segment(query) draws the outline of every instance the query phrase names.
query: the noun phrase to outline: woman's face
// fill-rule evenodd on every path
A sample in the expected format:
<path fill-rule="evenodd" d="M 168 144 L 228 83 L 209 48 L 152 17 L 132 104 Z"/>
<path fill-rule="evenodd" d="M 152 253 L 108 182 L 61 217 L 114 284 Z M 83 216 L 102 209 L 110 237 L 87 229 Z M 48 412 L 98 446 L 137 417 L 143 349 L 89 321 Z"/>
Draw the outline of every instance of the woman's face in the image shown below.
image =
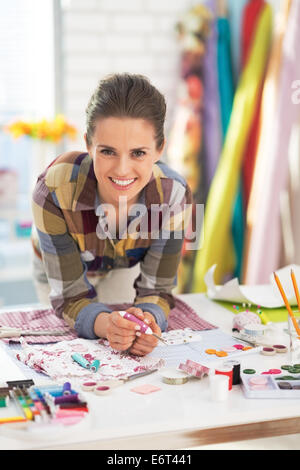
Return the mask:
<path fill-rule="evenodd" d="M 158 161 L 162 155 L 163 147 L 159 152 L 156 148 L 156 144 L 153 125 L 149 121 L 143 119 L 110 117 L 97 120 L 91 146 L 87 145 L 88 152 L 93 160 L 94 170 L 98 183 L 98 189 L 102 202 L 118 205 L 120 196 L 127 197 L 127 203 L 135 203 L 138 199 L 139 194 L 149 181 L 152 173 L 154 163 Z"/>

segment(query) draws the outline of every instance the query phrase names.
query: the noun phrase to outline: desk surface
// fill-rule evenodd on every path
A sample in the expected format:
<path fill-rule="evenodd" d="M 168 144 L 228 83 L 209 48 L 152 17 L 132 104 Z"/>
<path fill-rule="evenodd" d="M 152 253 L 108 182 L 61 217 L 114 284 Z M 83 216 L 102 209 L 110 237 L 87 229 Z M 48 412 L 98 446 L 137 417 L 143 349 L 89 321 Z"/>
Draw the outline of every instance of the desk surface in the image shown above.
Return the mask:
<path fill-rule="evenodd" d="M 24 438 L 16 431 L 0 429 L 0 449 L 131 449 L 183 449 L 215 443 L 236 441 L 246 439 L 293 434 L 300 432 L 300 408 L 296 399 L 246 399 L 239 386 L 234 386 L 227 401 L 219 403 L 211 401 L 208 378 L 190 381 L 186 384 L 174 386 L 163 383 L 159 374 L 155 373 L 150 376 L 141 378 L 132 383 L 128 383 L 113 390 L 110 395 L 98 397 L 90 393 L 85 393 L 90 409 L 90 418 L 83 426 L 65 430 L 57 436 L 38 435 Z M 233 314 L 205 298 L 202 294 L 189 294 L 180 297 L 195 309 L 200 316 L 228 332 L 231 331 Z M 289 353 L 268 357 L 257 354 L 249 354 L 242 358 L 242 368 L 253 367 L 262 371 L 290 362 Z M 130 391 L 131 387 L 146 383 L 159 386 L 162 390 L 148 395 L 139 395 Z M 288 345 L 288 336 L 279 334 L 280 340 Z"/>

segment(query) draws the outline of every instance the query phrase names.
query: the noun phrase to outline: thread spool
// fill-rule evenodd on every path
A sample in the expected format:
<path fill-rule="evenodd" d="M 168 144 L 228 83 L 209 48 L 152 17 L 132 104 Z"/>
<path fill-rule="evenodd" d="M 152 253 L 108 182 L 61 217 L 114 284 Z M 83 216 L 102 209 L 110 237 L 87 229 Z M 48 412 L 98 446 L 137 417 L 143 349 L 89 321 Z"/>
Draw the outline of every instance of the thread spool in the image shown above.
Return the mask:
<path fill-rule="evenodd" d="M 233 368 L 233 372 L 232 385 L 236 385 L 240 384 L 240 375 L 241 365 L 239 361 L 235 360 L 232 360 L 224 362 L 223 366 L 227 367 L 231 367 Z"/>
<path fill-rule="evenodd" d="M 100 361 L 96 359 L 97 360 L 94 360 L 90 367 L 90 368 L 93 372 L 97 372 L 99 368 L 100 364 Z"/>
<path fill-rule="evenodd" d="M 79 400 L 78 395 L 79 394 L 74 394 L 72 395 L 64 395 L 60 397 L 55 397 L 54 400 L 54 404 L 67 403 L 78 403 Z"/>
<path fill-rule="evenodd" d="M 214 375 L 210 376 L 210 390 L 211 398 L 213 401 L 220 402 L 224 401 L 228 398 L 229 388 L 229 380 L 230 380 L 228 375 Z"/>
<path fill-rule="evenodd" d="M 85 359 L 82 355 L 78 353 L 75 353 L 71 356 L 73 360 L 83 367 L 87 369 L 90 369 L 90 362 Z"/>
<path fill-rule="evenodd" d="M 164 383 L 171 385 L 179 385 L 184 384 L 189 380 L 188 376 L 184 373 L 176 369 L 165 369 L 161 372 L 162 374 L 162 379 Z"/>
<path fill-rule="evenodd" d="M 70 395 L 71 393 L 71 383 L 69 382 L 65 382 L 63 386 L 63 395 Z"/>
<path fill-rule="evenodd" d="M 217 375 L 221 375 L 228 376 L 229 380 L 228 384 L 229 390 L 232 390 L 233 378 L 233 366 L 225 366 L 223 365 L 222 367 L 215 369 L 215 374 Z"/>
<path fill-rule="evenodd" d="M 250 336 L 255 337 L 264 335 L 265 329 L 266 331 L 266 326 L 261 324 L 256 325 L 254 324 L 248 324 L 244 326 L 244 333 Z"/>

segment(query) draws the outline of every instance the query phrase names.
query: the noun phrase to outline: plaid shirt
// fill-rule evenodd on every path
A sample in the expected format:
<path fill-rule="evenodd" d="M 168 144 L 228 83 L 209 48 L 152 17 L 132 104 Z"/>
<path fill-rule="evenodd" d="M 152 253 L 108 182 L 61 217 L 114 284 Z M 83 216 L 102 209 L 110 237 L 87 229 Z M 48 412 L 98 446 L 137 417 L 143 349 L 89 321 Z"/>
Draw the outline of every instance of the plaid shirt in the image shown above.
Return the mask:
<path fill-rule="evenodd" d="M 105 276 L 110 270 L 117 268 L 128 268 L 140 262 L 140 274 L 134 284 L 136 295 L 134 305 L 153 314 L 162 331 L 166 330 L 168 313 L 175 303 L 171 292 L 176 284 L 177 267 L 180 261 L 183 239 L 183 231 L 182 216 L 186 217 L 188 210 L 184 210 L 184 204 L 191 204 L 191 192 L 184 179 L 166 165 L 160 162 L 154 165 L 151 178 L 140 194 L 138 203 L 146 207 L 145 212 L 128 218 L 128 232 L 126 238 L 112 239 L 105 230 L 99 209 L 99 198 L 92 160 L 87 153 L 69 152 L 57 158 L 39 177 L 33 193 L 32 209 L 37 238 L 33 243 L 36 254 L 42 258 L 46 275 L 51 288 L 50 301 L 58 316 L 62 317 L 77 331 L 78 335 L 92 339 L 96 337 L 94 331 L 94 322 L 99 312 L 112 312 L 108 306 L 98 302 L 95 289 L 88 280 L 89 275 Z M 162 216 L 156 225 L 148 222 L 153 222 L 152 204 L 180 207 L 176 214 L 172 212 L 167 224 Z M 134 231 L 129 231 L 129 227 L 133 223 Z"/>

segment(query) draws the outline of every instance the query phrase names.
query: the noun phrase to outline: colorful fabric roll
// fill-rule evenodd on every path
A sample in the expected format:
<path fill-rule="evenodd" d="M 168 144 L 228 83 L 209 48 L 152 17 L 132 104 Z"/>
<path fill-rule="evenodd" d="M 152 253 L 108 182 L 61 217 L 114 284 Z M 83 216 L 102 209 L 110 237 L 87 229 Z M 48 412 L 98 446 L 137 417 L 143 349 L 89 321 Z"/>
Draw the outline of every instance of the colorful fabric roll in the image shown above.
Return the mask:
<path fill-rule="evenodd" d="M 232 69 L 231 48 L 231 39 L 230 24 L 228 18 L 223 16 L 218 18 L 217 22 L 218 32 L 218 67 L 219 87 L 222 123 L 223 139 L 225 140 L 228 127 L 231 115 L 234 96 L 234 81 Z M 236 198 L 234 202 L 232 222 L 232 241 L 227 249 L 231 247 L 235 251 L 231 254 L 233 269 L 233 273 L 228 272 L 228 276 L 233 275 L 239 277 L 241 268 L 241 263 L 243 252 L 243 230 L 244 226 L 243 215 L 243 207 L 241 181 L 240 180 Z"/>
<path fill-rule="evenodd" d="M 203 108 L 203 139 L 205 151 L 204 153 L 205 163 L 205 195 L 207 196 L 209 188 L 214 176 L 218 163 L 221 154 L 223 142 L 221 128 L 220 105 L 220 101 L 218 81 L 218 75 L 216 74 L 217 64 L 217 45 L 218 37 L 216 11 L 216 0 L 207 0 L 206 5 L 213 15 L 213 19 L 211 27 L 211 33 L 208 37 L 206 43 L 206 51 L 203 62 L 203 81 L 204 85 Z"/>
<path fill-rule="evenodd" d="M 175 114 L 174 125 L 170 133 L 169 144 L 167 151 L 168 162 L 172 168 L 178 171 L 186 180 L 193 194 L 194 203 L 204 203 L 206 195 L 205 180 L 205 165 L 203 141 L 203 130 L 202 126 L 203 118 L 203 65 L 206 43 L 206 39 L 210 34 L 212 18 L 211 12 L 203 5 L 198 5 L 188 11 L 177 25 L 182 50 L 181 61 L 181 78 L 177 108 Z M 184 242 L 181 262 L 178 270 L 177 285 L 177 292 L 182 293 L 190 291 L 195 255 L 195 251 L 187 250 Z"/>
<path fill-rule="evenodd" d="M 288 175 L 288 150 L 293 126 L 299 119 L 299 107 L 292 102 L 292 84 L 296 77 L 300 77 L 300 31 L 299 27 L 300 17 L 300 2 L 296 1 L 292 2 L 286 1 L 283 5 L 279 23 L 280 27 L 274 47 L 270 66 L 265 85 L 262 115 L 262 126 L 254 178 L 247 217 L 248 239 L 247 254 L 247 261 L 245 275 L 245 282 L 255 284 L 268 282 L 270 274 L 278 268 L 280 262 L 281 240 L 280 213 L 280 193 L 286 188 Z"/>
<path fill-rule="evenodd" d="M 241 279 L 242 275 L 242 269 L 244 245 L 245 223 L 245 209 L 247 208 L 252 179 L 257 138 L 259 114 L 261 100 L 262 86 L 261 87 L 257 99 L 256 107 L 247 143 L 245 147 L 242 169 L 242 174 L 240 179 L 238 191 L 234 207 L 232 227 L 234 246 L 236 258 L 236 264 L 234 273 L 234 277 Z M 244 13 L 242 18 L 241 49 L 241 70 L 243 70 L 248 60 L 255 34 L 256 27 L 258 19 L 265 4 L 264 0 L 250 0 L 244 9 Z"/>
<path fill-rule="evenodd" d="M 223 135 L 226 136 L 232 110 L 234 94 L 234 87 L 232 74 L 230 41 L 230 27 L 228 19 L 225 17 L 219 17 L 217 20 L 218 40 L 217 55 L 218 67 L 219 89 L 221 108 L 221 118 Z"/>
<path fill-rule="evenodd" d="M 258 141 L 259 123 L 261 100 L 263 86 L 262 86 L 258 97 L 257 104 L 247 144 L 245 149 L 242 173 L 243 183 L 243 201 L 245 212 L 247 209 L 251 188 L 256 156 L 256 150 Z M 241 63 L 243 69 L 248 59 L 258 19 L 265 4 L 265 0 L 250 0 L 246 6 L 244 11 L 242 32 L 241 39 L 242 46 Z"/>
<path fill-rule="evenodd" d="M 282 48 L 284 36 L 286 29 L 292 0 L 282 0 L 281 7 L 279 12 L 275 19 L 274 34 L 269 63 L 263 89 L 261 108 L 259 133 L 256 159 L 251 189 L 246 218 L 246 239 L 244 252 L 243 269 L 243 283 L 249 283 L 251 278 L 252 254 L 254 254 L 250 251 L 251 243 L 252 228 L 255 221 L 255 215 L 259 208 L 260 192 L 263 191 L 264 183 L 264 175 L 267 170 L 268 154 L 268 145 L 272 138 L 272 119 L 276 112 L 276 105 L 282 53 Z"/>
<path fill-rule="evenodd" d="M 231 39 L 231 50 L 232 64 L 234 79 L 235 88 L 240 78 L 241 68 L 241 40 L 242 20 L 243 12 L 248 0 L 226 0 L 227 11 L 228 13 L 227 15 L 230 23 Z"/>
<path fill-rule="evenodd" d="M 221 284 L 226 272 L 226 255 L 228 251 L 227 243 L 231 227 L 232 209 L 237 190 L 243 153 L 253 118 L 257 96 L 260 88 L 264 73 L 266 61 L 268 57 L 272 27 L 272 11 L 270 6 L 266 5 L 263 10 L 258 23 L 255 37 L 248 62 L 243 72 L 235 95 L 231 117 L 219 165 L 209 193 L 204 220 L 204 242 L 202 248 L 197 251 L 194 273 L 193 292 L 205 291 L 204 275 L 213 264 L 217 264 L 216 275 L 216 282 Z"/>

